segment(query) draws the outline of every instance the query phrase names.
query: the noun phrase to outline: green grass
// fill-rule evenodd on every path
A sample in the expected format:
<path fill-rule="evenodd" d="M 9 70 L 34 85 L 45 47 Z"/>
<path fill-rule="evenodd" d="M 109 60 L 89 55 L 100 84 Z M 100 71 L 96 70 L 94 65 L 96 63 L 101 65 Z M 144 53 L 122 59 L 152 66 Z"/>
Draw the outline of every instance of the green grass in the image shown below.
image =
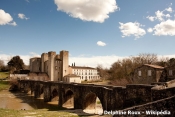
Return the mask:
<path fill-rule="evenodd" d="M 6 89 L 8 89 L 10 87 L 9 82 L 10 81 L 0 81 L 0 91 Z"/>
<path fill-rule="evenodd" d="M 9 76 L 9 72 L 0 72 L 0 79 L 5 78 Z"/>
<path fill-rule="evenodd" d="M 49 111 L 45 109 L 31 110 L 18 110 L 4 109 L 0 108 L 0 116 L 3 117 L 79 117 L 79 116 L 73 113 L 72 113 L 61 111 L 57 112 L 59 111 Z"/>

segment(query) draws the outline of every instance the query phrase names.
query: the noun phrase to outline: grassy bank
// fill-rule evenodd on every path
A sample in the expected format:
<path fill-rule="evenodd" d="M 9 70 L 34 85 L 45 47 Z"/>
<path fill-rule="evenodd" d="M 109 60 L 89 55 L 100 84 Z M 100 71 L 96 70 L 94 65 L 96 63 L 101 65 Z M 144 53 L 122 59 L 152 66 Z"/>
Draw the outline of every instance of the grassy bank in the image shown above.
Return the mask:
<path fill-rule="evenodd" d="M 9 86 L 9 81 L 0 81 L 0 92 L 2 90 L 9 89 L 10 85 Z"/>
<path fill-rule="evenodd" d="M 47 111 L 46 109 L 32 110 L 17 110 L 5 109 L 1 109 L 0 107 L 0 114 L 1 112 L 0 116 L 3 117 L 78 117 L 78 115 L 75 115 L 77 114 L 61 111 L 63 112 L 58 111 L 60 112 L 56 111 Z"/>
<path fill-rule="evenodd" d="M 0 72 L 0 79 L 1 79 L 5 78 L 9 76 L 9 72 Z"/>

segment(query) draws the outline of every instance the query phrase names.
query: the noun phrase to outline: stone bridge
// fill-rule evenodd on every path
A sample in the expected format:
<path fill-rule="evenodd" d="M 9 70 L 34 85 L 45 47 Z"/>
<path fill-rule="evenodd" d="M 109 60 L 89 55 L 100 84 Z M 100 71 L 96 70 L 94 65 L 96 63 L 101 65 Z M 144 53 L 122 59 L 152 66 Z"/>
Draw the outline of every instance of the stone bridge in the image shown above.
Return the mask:
<path fill-rule="evenodd" d="M 35 98 L 39 98 L 39 97 L 43 96 L 44 101 L 47 102 L 51 101 L 54 99 L 58 100 L 58 104 L 59 106 L 70 105 L 75 109 L 90 109 L 95 108 L 96 100 L 97 96 L 98 97 L 101 103 L 103 110 L 109 110 L 107 111 L 115 110 L 119 110 L 137 105 L 143 104 L 157 100 L 162 99 L 162 96 L 158 96 L 160 95 L 164 95 L 163 99 L 174 95 L 175 93 L 174 87 L 169 89 L 164 89 L 160 90 L 160 88 L 157 89 L 155 85 L 145 85 L 141 84 L 133 85 L 127 85 L 126 87 L 118 86 L 109 86 L 103 85 L 85 84 L 69 83 L 59 82 L 47 81 L 25 80 L 19 80 L 18 82 L 19 88 L 25 92 L 27 92 L 31 91 L 31 94 L 33 94 Z M 164 92 L 168 92 L 167 94 Z"/>

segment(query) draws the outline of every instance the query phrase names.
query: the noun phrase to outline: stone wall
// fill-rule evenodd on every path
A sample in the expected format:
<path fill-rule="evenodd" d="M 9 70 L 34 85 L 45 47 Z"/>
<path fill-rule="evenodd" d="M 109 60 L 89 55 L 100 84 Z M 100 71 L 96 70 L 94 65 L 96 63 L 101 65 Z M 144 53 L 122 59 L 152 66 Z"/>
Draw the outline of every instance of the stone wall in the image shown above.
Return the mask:
<path fill-rule="evenodd" d="M 170 88 L 156 89 L 152 89 L 151 93 L 152 91 L 152 95 L 151 98 L 152 96 L 152 101 L 153 101 L 165 98 L 172 96 L 175 94 L 175 87 L 170 87 Z"/>
<path fill-rule="evenodd" d="M 127 84 L 126 89 L 125 93 L 126 92 L 124 96 L 125 96 L 124 106 L 123 106 L 124 108 L 129 107 L 136 105 L 137 105 L 149 102 L 151 101 L 151 94 L 152 96 L 151 92 L 151 88 L 155 86 L 151 85 L 147 85 L 139 84 L 137 85 L 128 85 Z"/>
<path fill-rule="evenodd" d="M 174 117 L 175 115 L 175 96 L 173 96 L 163 99 L 152 102 L 145 104 L 137 106 L 136 106 L 122 110 L 120 111 L 126 112 L 126 115 L 121 115 L 117 114 L 113 116 L 115 117 L 134 117 L 132 116 L 137 117 L 159 117 L 157 116 L 165 117 L 163 116 L 170 117 Z M 129 114 L 129 112 L 136 112 L 141 114 Z M 151 111 L 155 111 L 153 112 L 151 113 Z M 165 113 L 161 113 L 161 111 L 163 112 Z M 151 114 L 149 114 L 150 112 Z M 157 113 L 154 113 L 155 112 Z M 158 114 L 160 115 L 157 115 Z"/>

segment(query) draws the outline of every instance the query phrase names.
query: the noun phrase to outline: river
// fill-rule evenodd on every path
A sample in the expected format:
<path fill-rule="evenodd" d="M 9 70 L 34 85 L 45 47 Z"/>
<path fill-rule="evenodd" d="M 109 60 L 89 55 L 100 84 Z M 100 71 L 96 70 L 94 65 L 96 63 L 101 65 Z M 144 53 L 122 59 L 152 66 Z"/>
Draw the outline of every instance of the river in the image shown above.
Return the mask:
<path fill-rule="evenodd" d="M 35 99 L 34 96 L 21 92 L 13 92 L 15 93 L 10 92 L 7 90 L 4 90 L 0 91 L 0 108 L 9 109 L 19 110 L 23 110 L 40 109 L 46 108 L 49 109 L 56 109 L 58 106 L 58 101 L 50 102 L 44 102 L 44 100 L 40 98 L 39 99 Z"/>
<path fill-rule="evenodd" d="M 44 109 L 55 110 L 59 110 L 58 103 L 58 101 L 46 102 L 41 98 L 33 98 L 35 97 L 29 94 L 31 93 L 15 92 L 11 92 L 7 90 L 3 90 L 1 91 L 0 92 L 0 108 L 8 109 L 21 110 L 27 110 L 38 109 L 42 109 L 46 108 Z M 98 104 L 97 103 L 95 111 L 94 109 L 79 111 L 81 110 L 76 111 L 76 113 L 82 113 L 86 112 L 87 113 L 94 113 L 98 114 L 99 112 L 102 113 L 102 108 L 101 104 Z"/>

